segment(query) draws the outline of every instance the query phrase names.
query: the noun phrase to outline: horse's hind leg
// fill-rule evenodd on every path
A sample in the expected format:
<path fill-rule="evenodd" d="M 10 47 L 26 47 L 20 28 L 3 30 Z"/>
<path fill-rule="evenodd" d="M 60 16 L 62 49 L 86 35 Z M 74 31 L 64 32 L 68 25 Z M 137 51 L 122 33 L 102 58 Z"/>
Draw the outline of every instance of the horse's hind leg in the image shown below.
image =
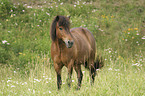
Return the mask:
<path fill-rule="evenodd" d="M 92 86 L 94 83 L 95 78 L 96 74 L 96 70 L 94 64 L 94 62 L 90 62 L 89 71 L 90 69 L 90 77 L 91 79 L 90 82 Z"/>
<path fill-rule="evenodd" d="M 83 76 L 81 69 L 81 65 L 77 65 L 77 63 L 74 67 L 77 74 L 78 81 L 78 85 L 77 89 L 80 89 Z"/>
<path fill-rule="evenodd" d="M 92 86 L 94 83 L 95 78 L 96 74 L 96 71 L 94 67 L 92 66 L 91 65 L 90 74 L 91 81 L 90 82 Z"/>
<path fill-rule="evenodd" d="M 60 64 L 54 63 L 54 67 L 57 75 L 57 83 L 58 89 L 60 89 L 62 84 L 61 75 L 61 70 L 63 66 L 64 65 Z"/>

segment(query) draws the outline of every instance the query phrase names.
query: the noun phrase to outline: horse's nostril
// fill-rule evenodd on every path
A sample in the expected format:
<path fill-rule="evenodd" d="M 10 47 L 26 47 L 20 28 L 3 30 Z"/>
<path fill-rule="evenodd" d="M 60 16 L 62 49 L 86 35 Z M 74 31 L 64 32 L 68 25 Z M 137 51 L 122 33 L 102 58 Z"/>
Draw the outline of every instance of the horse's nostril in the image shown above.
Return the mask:
<path fill-rule="evenodd" d="M 72 40 L 68 40 L 67 39 L 66 44 L 68 47 L 69 48 L 71 48 L 73 45 L 74 41 Z"/>
<path fill-rule="evenodd" d="M 68 42 L 69 45 L 71 43 L 69 39 Z"/>
<path fill-rule="evenodd" d="M 72 40 L 68 40 L 68 44 L 69 44 L 73 45 L 73 40 L 71 41 Z"/>

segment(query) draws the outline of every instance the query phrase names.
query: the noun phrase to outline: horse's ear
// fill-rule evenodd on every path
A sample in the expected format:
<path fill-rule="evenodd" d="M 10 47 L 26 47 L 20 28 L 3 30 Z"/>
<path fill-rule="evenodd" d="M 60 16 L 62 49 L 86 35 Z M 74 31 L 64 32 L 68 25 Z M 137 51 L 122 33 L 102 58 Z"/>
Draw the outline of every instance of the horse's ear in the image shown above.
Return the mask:
<path fill-rule="evenodd" d="M 68 16 L 69 20 L 71 16 Z"/>
<path fill-rule="evenodd" d="M 56 21 L 59 21 L 59 16 L 56 16 Z"/>

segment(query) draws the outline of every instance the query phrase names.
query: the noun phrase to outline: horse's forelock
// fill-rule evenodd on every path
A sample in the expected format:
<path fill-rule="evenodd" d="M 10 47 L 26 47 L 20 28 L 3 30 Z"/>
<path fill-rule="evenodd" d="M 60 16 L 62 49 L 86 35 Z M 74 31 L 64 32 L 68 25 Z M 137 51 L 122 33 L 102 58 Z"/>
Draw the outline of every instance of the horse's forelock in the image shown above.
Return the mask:
<path fill-rule="evenodd" d="M 70 23 L 68 18 L 64 16 L 58 16 L 60 17 L 58 22 L 59 26 L 62 26 L 66 29 L 70 28 Z"/>

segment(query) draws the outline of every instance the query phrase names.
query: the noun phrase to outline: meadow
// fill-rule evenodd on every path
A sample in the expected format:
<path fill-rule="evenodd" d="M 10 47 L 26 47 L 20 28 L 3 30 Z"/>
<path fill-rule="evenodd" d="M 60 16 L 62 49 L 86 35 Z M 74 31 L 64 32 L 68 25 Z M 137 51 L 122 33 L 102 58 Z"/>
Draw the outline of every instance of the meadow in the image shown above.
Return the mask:
<path fill-rule="evenodd" d="M 12 0 L 0 0 L 0 96 L 144 96 L 145 94 L 145 28 L 145 0 L 78 0 Z M 98 74 L 95 79 L 94 85 L 92 87 L 90 84 L 89 72 L 83 66 L 82 69 L 84 76 L 82 82 L 82 86 L 80 90 L 76 90 L 77 82 L 77 77 L 75 72 L 73 72 L 71 88 L 68 88 L 66 83 L 67 73 L 67 69 L 64 67 L 62 71 L 62 89 L 58 91 L 56 81 L 56 75 L 50 55 L 50 48 L 51 42 L 49 33 L 51 25 L 53 18 L 57 15 L 71 16 L 70 20 L 71 24 L 71 28 L 76 27 L 84 27 L 89 29 L 93 34 L 96 40 L 97 53 L 96 54 L 103 57 L 105 66 L 101 69 L 97 70 Z"/>

